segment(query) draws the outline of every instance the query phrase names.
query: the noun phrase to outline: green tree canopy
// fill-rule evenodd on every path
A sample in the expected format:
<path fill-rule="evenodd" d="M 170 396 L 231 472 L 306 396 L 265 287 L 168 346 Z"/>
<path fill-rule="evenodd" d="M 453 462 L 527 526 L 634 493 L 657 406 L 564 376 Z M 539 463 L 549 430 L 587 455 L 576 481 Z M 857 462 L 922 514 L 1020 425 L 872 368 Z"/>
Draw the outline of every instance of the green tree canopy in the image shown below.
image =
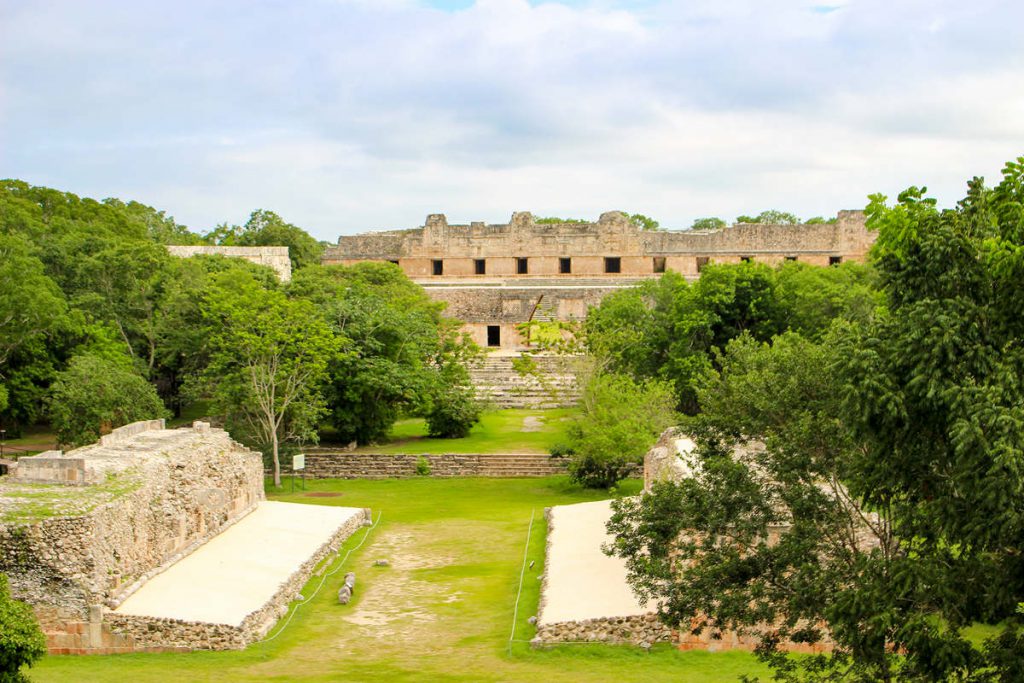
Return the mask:
<path fill-rule="evenodd" d="M 46 654 L 46 640 L 30 605 L 11 599 L 7 575 L 0 574 L 0 683 L 27 683 L 30 679 L 21 669 L 31 666 Z"/>
<path fill-rule="evenodd" d="M 263 288 L 257 279 L 242 271 L 228 271 L 218 276 L 203 302 L 203 311 L 212 334 L 209 341 L 210 359 L 203 378 L 216 410 L 228 416 L 234 434 L 253 443 L 269 454 L 273 465 L 275 485 L 280 486 L 280 447 L 283 442 L 317 442 L 318 420 L 325 410 L 321 386 L 332 358 L 343 352 L 344 340 L 337 338 L 310 301 L 289 299 L 280 291 Z"/>
<path fill-rule="evenodd" d="M 627 214 L 628 217 L 631 223 L 639 228 L 639 229 L 647 231 L 655 231 L 660 229 L 660 222 L 642 214 L 636 213 L 638 214 Z"/>
<path fill-rule="evenodd" d="M 293 270 L 297 270 L 310 265 L 319 264 L 324 249 L 323 245 L 301 228 L 285 221 L 277 213 L 259 208 L 251 214 L 247 222 L 241 228 L 221 225 L 205 237 L 216 244 L 243 246 L 288 246 Z"/>
<path fill-rule="evenodd" d="M 91 443 L 114 428 L 137 421 L 166 417 L 167 413 L 153 386 L 133 370 L 130 360 L 123 355 L 116 361 L 93 353 L 85 353 L 72 358 L 67 369 L 58 374 L 50 389 L 50 416 L 60 445 L 76 447 Z"/>
<path fill-rule="evenodd" d="M 758 632 L 763 638 L 759 651 L 775 668 L 779 681 L 1012 680 L 1020 676 L 1024 637 L 1018 606 L 1024 598 L 1021 540 L 1024 536 L 1024 365 L 1021 275 L 1024 268 L 1024 158 L 1007 165 L 1000 185 L 989 191 L 975 178 L 957 208 L 939 211 L 922 189 L 909 188 L 892 207 L 879 194 L 868 205 L 869 226 L 879 231 L 874 257 L 885 300 L 866 317 L 836 324 L 818 343 L 789 332 L 765 343 L 748 334 L 730 343 L 696 390 L 702 413 L 690 424 L 699 446 L 697 476 L 679 483 L 659 485 L 640 502 L 622 503 L 614 519 L 615 551 L 627 559 L 635 587 L 664 601 L 662 612 L 669 623 Z M 832 654 L 792 659 L 778 650 L 782 641 L 817 643 L 828 633 L 835 645 Z M 965 630 L 975 622 L 1004 623 L 1003 633 L 977 648 Z"/>
<path fill-rule="evenodd" d="M 691 225 L 691 230 L 714 230 L 723 228 L 727 226 L 726 221 L 718 217 L 705 217 L 701 218 L 695 219 Z"/>
<path fill-rule="evenodd" d="M 791 213 L 772 209 L 768 209 L 755 216 L 742 215 L 737 217 L 736 223 L 755 223 L 772 224 L 795 225 L 801 222 L 797 216 Z"/>
<path fill-rule="evenodd" d="M 574 418 L 568 429 L 568 446 L 571 452 L 569 472 L 572 479 L 588 487 L 607 487 L 613 485 L 628 474 L 630 470 L 643 460 L 643 456 L 666 428 L 675 423 L 677 417 L 673 409 L 674 400 L 670 386 L 657 380 L 649 380 L 638 383 L 629 376 L 603 373 L 592 376 L 584 385 L 578 416 Z"/>
<path fill-rule="evenodd" d="M 465 360 L 475 352 L 475 346 L 457 334 L 455 322 L 441 317 L 442 305 L 433 301 L 395 265 L 383 263 L 362 263 L 350 267 L 334 266 L 308 268 L 297 273 L 289 289 L 291 296 L 310 300 L 324 316 L 336 334 L 352 341 L 352 354 L 338 357 L 330 366 L 326 392 L 331 422 L 341 440 L 368 443 L 385 437 L 402 410 L 429 414 L 435 395 L 454 408 L 462 394 L 454 387 L 466 384 Z"/>

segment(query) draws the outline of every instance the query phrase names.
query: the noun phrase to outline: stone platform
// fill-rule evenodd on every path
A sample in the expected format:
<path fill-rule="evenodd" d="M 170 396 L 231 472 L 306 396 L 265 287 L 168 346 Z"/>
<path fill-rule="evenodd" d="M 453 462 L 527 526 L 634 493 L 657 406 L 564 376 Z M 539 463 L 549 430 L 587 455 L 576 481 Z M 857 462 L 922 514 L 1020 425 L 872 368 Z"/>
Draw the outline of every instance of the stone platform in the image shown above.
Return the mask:
<path fill-rule="evenodd" d="M 364 509 L 263 501 L 250 514 L 190 554 L 147 582 L 120 605 L 112 614 L 228 625 L 241 628 L 248 617 L 259 612 L 278 595 L 296 573 L 340 532 L 347 536 L 363 523 Z M 288 593 L 285 603 L 294 596 Z"/>
<path fill-rule="evenodd" d="M 611 514 L 609 500 L 548 508 L 548 526 L 547 547 L 540 610 L 538 615 L 536 644 L 578 641 L 621 642 L 639 644 L 671 640 L 672 632 L 658 621 L 652 605 L 642 606 L 626 581 L 626 566 L 621 558 L 606 556 L 601 550 L 602 544 L 611 540 L 605 526 Z"/>

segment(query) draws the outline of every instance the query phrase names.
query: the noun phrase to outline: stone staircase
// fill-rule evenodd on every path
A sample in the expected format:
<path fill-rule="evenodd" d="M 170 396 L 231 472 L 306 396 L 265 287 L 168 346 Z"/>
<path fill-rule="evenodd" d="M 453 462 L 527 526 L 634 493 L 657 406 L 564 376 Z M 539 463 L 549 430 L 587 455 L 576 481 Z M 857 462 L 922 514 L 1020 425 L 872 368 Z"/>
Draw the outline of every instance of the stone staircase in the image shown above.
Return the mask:
<path fill-rule="evenodd" d="M 324 449 L 314 449 L 306 451 L 306 475 L 315 478 L 372 479 L 423 477 L 418 470 L 421 459 L 425 460 L 429 468 L 429 477 L 541 477 L 565 474 L 567 462 L 564 458 L 555 458 L 543 453 L 493 454 L 438 454 L 432 455 L 360 453 L 340 450 Z"/>
<path fill-rule="evenodd" d="M 519 375 L 512 363 L 518 356 L 489 355 L 469 371 L 476 390 L 477 397 L 499 408 L 555 408 L 575 405 L 579 399 L 579 389 L 575 376 L 566 370 L 566 358 L 537 356 L 532 359 L 542 372 L 542 379 L 531 375 Z"/>
<path fill-rule="evenodd" d="M 542 294 L 538 300 L 531 317 L 530 322 L 535 322 L 539 323 L 552 322 L 557 320 L 557 315 L 552 298 Z"/>

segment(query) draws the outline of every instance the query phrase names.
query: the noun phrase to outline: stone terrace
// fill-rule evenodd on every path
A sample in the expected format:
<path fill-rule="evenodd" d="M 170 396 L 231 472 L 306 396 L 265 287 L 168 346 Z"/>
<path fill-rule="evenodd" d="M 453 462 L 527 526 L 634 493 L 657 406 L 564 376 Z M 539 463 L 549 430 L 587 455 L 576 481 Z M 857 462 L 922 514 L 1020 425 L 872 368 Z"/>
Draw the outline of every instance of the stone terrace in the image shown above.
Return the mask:
<path fill-rule="evenodd" d="M 289 590 L 255 611 L 243 629 L 170 620 L 139 622 L 137 617 L 115 616 L 110 612 L 149 581 L 254 511 L 264 501 L 262 457 L 233 441 L 227 433 L 199 421 L 190 428 L 165 430 L 162 420 L 131 424 L 103 437 L 98 443 L 63 454 L 57 450 L 22 459 L 8 476 L 0 478 L 0 570 L 9 575 L 13 596 L 32 604 L 47 636 L 48 646 L 55 653 L 119 652 L 141 649 L 239 647 L 264 629 L 307 577 L 310 567 L 361 523 L 361 514 L 324 534 L 314 558 L 295 558 L 300 567 L 292 576 L 282 575 L 278 582 Z M 243 580 L 241 567 L 235 567 L 236 580 Z"/>

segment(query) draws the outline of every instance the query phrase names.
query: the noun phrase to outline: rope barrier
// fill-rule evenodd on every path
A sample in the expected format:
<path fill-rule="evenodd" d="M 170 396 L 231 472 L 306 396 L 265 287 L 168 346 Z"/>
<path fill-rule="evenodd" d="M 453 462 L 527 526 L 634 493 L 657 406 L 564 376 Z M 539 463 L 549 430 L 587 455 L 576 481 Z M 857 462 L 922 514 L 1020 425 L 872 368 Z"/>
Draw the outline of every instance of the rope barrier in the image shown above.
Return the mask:
<path fill-rule="evenodd" d="M 520 601 L 529 549 L 530 541 L 535 515 L 535 508 L 531 512 L 531 516 L 527 534 L 522 565 L 517 594 L 515 602 L 511 629 L 508 647 L 508 653 L 511 657 L 512 645 L 515 635 L 516 624 L 518 616 L 518 609 Z"/>
<path fill-rule="evenodd" d="M 377 515 L 377 519 L 371 526 L 367 528 L 363 537 L 357 545 L 347 551 L 344 557 L 333 570 L 324 573 L 319 584 L 311 596 L 295 604 L 292 608 L 286 620 L 280 627 L 276 633 L 263 639 L 259 642 L 264 643 L 272 641 L 282 633 L 288 625 L 300 607 L 312 601 L 318 594 L 329 577 L 337 573 L 344 565 L 351 554 L 365 543 L 370 534 L 377 526 L 380 522 L 382 517 L 382 511 Z"/>

